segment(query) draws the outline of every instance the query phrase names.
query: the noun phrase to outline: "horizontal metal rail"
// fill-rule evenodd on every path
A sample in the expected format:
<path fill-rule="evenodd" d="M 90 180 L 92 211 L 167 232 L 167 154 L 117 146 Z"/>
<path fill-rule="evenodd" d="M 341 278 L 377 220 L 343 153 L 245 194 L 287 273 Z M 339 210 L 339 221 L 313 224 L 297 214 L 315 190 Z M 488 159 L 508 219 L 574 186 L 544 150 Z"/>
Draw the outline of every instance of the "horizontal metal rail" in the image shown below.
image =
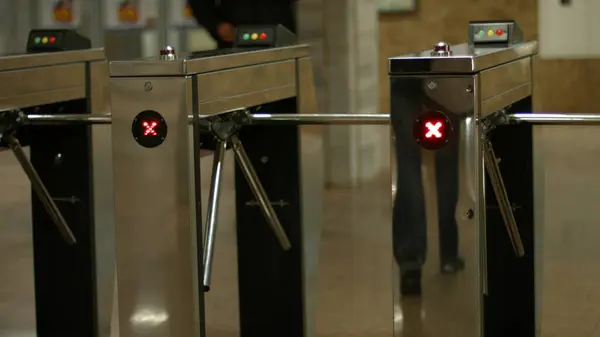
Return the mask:
<path fill-rule="evenodd" d="M 526 122 L 536 124 L 563 125 L 573 125 L 600 124 L 600 114 L 573 114 L 551 113 L 517 113 L 508 115 L 509 122 Z"/>
<path fill-rule="evenodd" d="M 279 114 L 257 113 L 249 115 L 250 120 L 252 124 L 258 123 L 262 124 L 274 122 L 275 123 L 290 122 L 288 123 L 298 125 L 307 124 L 331 124 L 354 125 L 363 125 L 368 124 L 383 125 L 390 124 L 390 114 Z"/>
<path fill-rule="evenodd" d="M 255 114 L 248 114 L 249 124 L 290 124 L 301 125 L 305 124 L 362 125 L 368 124 L 375 125 L 385 125 L 390 124 L 390 114 L 279 114 L 257 113 Z M 536 124 L 563 125 L 573 125 L 600 124 L 600 114 L 573 114 L 551 113 L 518 113 L 507 115 L 507 122 L 524 122 Z M 47 125 L 79 123 L 84 124 L 111 124 L 112 118 L 110 114 L 94 115 L 82 114 L 43 115 L 35 114 L 24 116 L 23 124 Z M 188 118 L 190 122 L 194 119 L 191 115 Z M 206 116 L 199 115 L 201 119 Z"/>
<path fill-rule="evenodd" d="M 82 114 L 42 115 L 34 114 L 25 115 L 22 122 L 25 124 L 46 125 L 61 124 L 112 124 L 112 118 L 110 114 L 100 114 L 98 115 Z"/>

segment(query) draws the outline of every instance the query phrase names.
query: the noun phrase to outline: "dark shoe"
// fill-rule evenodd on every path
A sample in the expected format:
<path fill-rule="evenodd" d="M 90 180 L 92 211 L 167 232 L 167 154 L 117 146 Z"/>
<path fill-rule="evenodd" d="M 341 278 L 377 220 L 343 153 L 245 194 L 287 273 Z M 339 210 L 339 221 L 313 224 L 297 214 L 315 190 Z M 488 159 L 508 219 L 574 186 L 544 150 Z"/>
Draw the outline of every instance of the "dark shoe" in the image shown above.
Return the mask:
<path fill-rule="evenodd" d="M 442 263 L 441 268 L 441 273 L 444 274 L 454 274 L 464 269 L 465 267 L 465 261 L 462 257 L 458 257 L 451 260 L 447 260 Z"/>
<path fill-rule="evenodd" d="M 401 277 L 401 281 L 400 288 L 402 296 L 420 296 L 422 291 L 421 286 L 421 270 L 419 269 L 417 270 L 409 270 L 402 272 Z"/>

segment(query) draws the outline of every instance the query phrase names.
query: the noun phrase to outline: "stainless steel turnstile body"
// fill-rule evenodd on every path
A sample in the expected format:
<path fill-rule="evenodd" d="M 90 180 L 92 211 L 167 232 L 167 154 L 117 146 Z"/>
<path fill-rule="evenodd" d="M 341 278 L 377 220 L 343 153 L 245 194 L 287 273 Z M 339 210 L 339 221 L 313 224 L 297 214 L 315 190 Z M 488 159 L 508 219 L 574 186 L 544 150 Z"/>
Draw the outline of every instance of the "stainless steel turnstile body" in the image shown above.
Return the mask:
<path fill-rule="evenodd" d="M 39 335 L 67 335 L 71 333 L 104 336 L 109 335 L 114 262 L 111 171 L 112 161 L 109 130 L 101 126 L 90 128 L 90 126 L 57 128 L 54 134 L 47 129 L 28 130 L 28 135 L 22 134 L 23 129 L 8 130 L 5 123 L 0 123 L 0 138 L 15 140 L 8 143 L 31 181 L 35 195 L 32 202 L 33 223 L 34 275 L 15 275 L 21 283 L 23 278 L 35 276 L 36 311 L 37 331 Z M 19 55 L 0 57 L 0 120 L 6 121 L 7 111 L 28 115 L 60 113 L 108 114 L 109 110 L 108 91 L 108 69 L 102 49 Z M 16 214 L 2 214 L 1 219 L 31 218 L 29 205 L 8 210 Z M 4 312 L 0 319 L 0 336 L 4 328 L 17 328 L 11 324 L 21 320 Z M 31 163 L 19 143 L 25 140 L 30 145 Z M 53 221 L 68 242 L 73 236 L 77 242 L 70 247 L 55 230 Z M 23 191 L 5 191 L 6 197 L 24 195 Z M 0 221 L 0 230 L 9 230 L 11 223 Z M 30 223 L 22 223 L 23 232 L 31 232 Z M 62 215 L 45 213 L 48 208 L 60 211 Z M 22 205 L 24 199 L 12 200 L 15 205 Z M 60 222 L 66 220 L 69 231 Z M 1 156 L 9 156 L 11 151 L 5 151 Z M 49 156 L 55 159 L 54 163 L 48 161 Z M 40 176 L 45 187 L 39 185 Z M 90 158 L 93 151 L 95 158 Z M 65 180 L 65 175 L 72 175 Z"/>
<path fill-rule="evenodd" d="M 441 53 L 431 50 L 389 59 L 389 72 L 391 88 L 391 115 L 394 143 L 392 157 L 396 163 L 392 171 L 394 203 L 393 236 L 396 261 L 403 271 L 420 268 L 424 261 L 422 284 L 424 297 L 437 296 L 436 304 L 426 307 L 427 317 L 423 327 L 416 329 L 407 328 L 408 321 L 397 321 L 395 330 L 404 337 L 420 336 L 423 328 L 434 335 L 457 336 L 483 336 L 490 316 L 499 312 L 490 313 L 488 291 L 490 268 L 505 268 L 506 274 L 515 273 L 511 266 L 512 260 L 504 265 L 488 266 L 489 256 L 501 255 L 494 242 L 490 243 L 490 225 L 496 231 L 497 222 L 486 224 L 486 181 L 495 189 L 487 188 L 488 198 L 487 213 L 497 212 L 489 205 L 491 193 L 496 192 L 509 235 L 500 234 L 493 240 L 505 243 L 512 238 L 515 251 L 520 257 L 523 253 L 523 245 L 515 228 L 512 213 L 505 214 L 499 193 L 503 190 L 501 177 L 496 174 L 497 165 L 492 164 L 489 150 L 488 127 L 493 127 L 495 123 L 484 123 L 489 116 L 511 106 L 518 106 L 518 112 L 531 112 L 531 99 L 537 42 L 528 42 L 502 48 L 476 48 L 466 45 L 451 46 L 451 53 Z M 448 145 L 436 151 L 423 151 L 416 140 L 420 131 L 415 129 L 416 120 L 432 111 L 440 112 L 448 117 L 453 130 L 448 136 Z M 466 259 L 466 269 L 456 275 L 441 275 L 440 266 L 445 260 L 455 258 L 457 254 Z M 403 311 L 415 310 L 409 302 L 400 299 L 400 278 L 396 283 L 396 317 L 410 315 Z M 447 286 L 440 289 L 427 280 L 445 276 Z M 517 303 L 517 309 L 505 307 L 505 315 L 509 317 L 520 310 Z M 529 218 L 517 219 L 529 226 Z M 486 179 L 485 162 L 489 175 Z M 507 299 L 511 295 L 502 293 Z"/>
<path fill-rule="evenodd" d="M 180 55 L 169 60 L 155 58 L 110 63 L 113 148 L 115 172 L 115 214 L 120 337 L 145 336 L 203 336 L 205 327 L 202 260 L 202 222 L 199 189 L 199 127 L 204 121 L 232 110 L 247 108 L 292 97 L 297 97 L 299 113 L 312 113 L 316 107 L 310 58 L 307 45 L 226 54 L 209 52 L 196 55 Z M 304 272 L 305 312 L 309 312 L 315 287 L 317 246 L 322 210 L 322 171 L 301 182 L 302 230 L 305 240 L 315 244 L 302 249 L 306 264 Z M 164 120 L 168 131 L 163 143 L 157 147 L 147 148 L 137 143 L 132 134 L 132 123 L 139 113 L 148 110 L 158 112 Z M 301 127 L 299 133 L 302 172 L 322 170 L 320 130 L 314 127 Z M 306 325 L 310 325 L 314 318 L 308 317 Z"/>

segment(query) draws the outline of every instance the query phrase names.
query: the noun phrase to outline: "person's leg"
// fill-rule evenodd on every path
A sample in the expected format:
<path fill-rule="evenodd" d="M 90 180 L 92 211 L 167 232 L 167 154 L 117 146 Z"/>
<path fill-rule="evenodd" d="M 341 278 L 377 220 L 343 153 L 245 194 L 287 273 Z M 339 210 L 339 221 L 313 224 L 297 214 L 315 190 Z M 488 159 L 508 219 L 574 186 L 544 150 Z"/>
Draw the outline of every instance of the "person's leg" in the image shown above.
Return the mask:
<path fill-rule="evenodd" d="M 438 208 L 439 239 L 441 271 L 443 273 L 453 273 L 464 268 L 464 261 L 459 255 L 459 251 L 458 247 L 459 241 L 458 227 L 456 219 L 456 208 L 458 200 L 459 186 L 459 154 L 457 142 L 454 142 L 436 154 L 436 173 Z"/>
<path fill-rule="evenodd" d="M 399 266 L 401 274 L 401 295 L 417 295 L 421 293 L 421 269 L 426 259 L 427 243 L 425 205 L 421 173 L 421 149 L 412 137 L 412 116 L 403 116 L 393 120 L 392 124 L 395 134 L 396 174 L 396 189 L 393 207 L 393 247 L 395 258 Z"/>

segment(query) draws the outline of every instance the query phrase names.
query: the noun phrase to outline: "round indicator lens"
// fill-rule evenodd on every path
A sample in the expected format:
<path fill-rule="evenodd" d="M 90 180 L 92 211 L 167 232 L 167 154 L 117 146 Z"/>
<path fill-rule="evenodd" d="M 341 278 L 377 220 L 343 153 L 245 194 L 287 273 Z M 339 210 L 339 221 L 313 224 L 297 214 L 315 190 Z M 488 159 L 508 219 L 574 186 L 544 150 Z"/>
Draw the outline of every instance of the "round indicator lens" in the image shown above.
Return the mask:
<path fill-rule="evenodd" d="M 243 34 L 243 40 L 248 40 L 250 39 L 250 35 L 248 33 L 244 33 L 246 34 Z"/>
<path fill-rule="evenodd" d="M 489 36 L 493 36 L 494 35 L 494 31 L 493 30 L 489 30 L 487 34 Z"/>
<path fill-rule="evenodd" d="M 42 39 L 42 43 L 44 44 L 48 43 L 48 38 L 47 37 L 43 37 Z"/>
<path fill-rule="evenodd" d="M 415 140 L 424 148 L 430 150 L 437 150 L 443 148 L 448 142 L 453 129 L 450 121 L 444 113 L 437 111 L 429 111 L 422 114 L 415 120 L 413 132 Z"/>
<path fill-rule="evenodd" d="M 504 33 L 504 31 L 499 29 L 499 30 L 496 31 L 496 35 L 498 36 L 502 36 Z"/>
<path fill-rule="evenodd" d="M 262 40 L 265 40 L 267 38 L 267 34 L 265 33 L 261 33 L 259 37 L 261 41 Z"/>
<path fill-rule="evenodd" d="M 53 44 L 56 42 L 56 38 L 54 37 L 50 37 L 49 40 L 50 43 Z"/>
<path fill-rule="evenodd" d="M 480 34 L 478 35 L 483 37 L 485 34 L 486 33 L 482 30 L 480 30 L 478 34 Z"/>
<path fill-rule="evenodd" d="M 38 44 L 41 42 L 41 38 L 39 37 L 35 37 L 34 40 L 35 43 Z"/>
<path fill-rule="evenodd" d="M 253 40 L 257 40 L 258 39 L 258 35 L 257 33 L 253 33 L 251 36 L 252 41 Z"/>
<path fill-rule="evenodd" d="M 157 111 L 147 110 L 139 113 L 134 119 L 132 125 L 132 134 L 137 143 L 146 148 L 153 148 L 162 144 L 166 138 L 167 134 L 167 125 L 165 120 Z"/>

